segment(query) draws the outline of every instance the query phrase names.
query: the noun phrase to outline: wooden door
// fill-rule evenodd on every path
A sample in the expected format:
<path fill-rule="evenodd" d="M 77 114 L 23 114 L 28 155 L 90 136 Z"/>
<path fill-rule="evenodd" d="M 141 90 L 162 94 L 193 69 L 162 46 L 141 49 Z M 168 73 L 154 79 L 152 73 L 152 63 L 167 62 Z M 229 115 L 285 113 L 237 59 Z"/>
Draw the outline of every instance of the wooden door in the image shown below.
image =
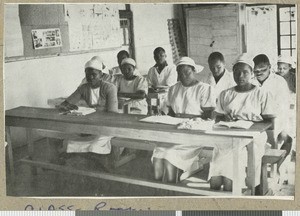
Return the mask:
<path fill-rule="evenodd" d="M 232 64 L 235 59 L 241 52 L 242 47 L 241 45 L 241 41 L 239 10 L 239 4 L 229 4 L 227 5 L 203 6 L 200 5 L 196 7 L 186 9 L 187 35 L 188 55 L 195 60 L 196 63 L 205 67 L 204 71 L 202 72 L 200 76 L 206 76 L 209 72 L 207 60 L 209 55 L 213 52 L 218 51 L 224 55 L 227 67 L 230 71 L 232 68 Z"/>

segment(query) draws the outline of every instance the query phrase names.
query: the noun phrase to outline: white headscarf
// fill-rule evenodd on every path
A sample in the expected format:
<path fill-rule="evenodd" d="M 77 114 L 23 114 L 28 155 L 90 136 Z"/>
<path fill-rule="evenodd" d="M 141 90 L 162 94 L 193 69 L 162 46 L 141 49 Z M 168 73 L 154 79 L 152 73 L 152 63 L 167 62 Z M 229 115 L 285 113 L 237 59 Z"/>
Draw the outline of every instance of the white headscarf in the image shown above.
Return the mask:
<path fill-rule="evenodd" d="M 177 63 L 176 66 L 178 67 L 180 65 L 188 65 L 194 67 L 196 71 L 196 73 L 200 73 L 204 68 L 203 66 L 199 65 L 196 64 L 194 60 L 188 57 L 181 57 Z"/>

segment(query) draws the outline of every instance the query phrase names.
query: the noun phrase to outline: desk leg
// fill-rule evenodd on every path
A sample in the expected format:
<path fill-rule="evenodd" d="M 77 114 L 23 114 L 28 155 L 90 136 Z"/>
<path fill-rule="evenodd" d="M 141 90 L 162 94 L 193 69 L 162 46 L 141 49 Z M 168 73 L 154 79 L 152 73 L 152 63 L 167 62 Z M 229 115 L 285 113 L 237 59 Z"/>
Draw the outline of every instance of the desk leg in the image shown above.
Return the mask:
<path fill-rule="evenodd" d="M 233 195 L 238 196 L 240 196 L 242 193 L 242 188 L 240 183 L 241 181 L 241 173 L 243 170 L 242 166 L 241 168 L 240 157 L 240 150 L 239 152 L 240 147 L 241 139 L 237 138 L 233 138 L 232 144 L 234 152 L 233 150 L 233 175 Z"/>
<path fill-rule="evenodd" d="M 29 159 L 32 160 L 33 160 L 34 156 L 34 144 L 33 140 L 32 129 L 30 128 L 26 128 L 26 133 L 28 145 L 28 149 Z M 32 165 L 31 170 L 32 175 L 37 175 L 37 168 L 33 166 Z"/>
<path fill-rule="evenodd" d="M 253 141 L 249 144 L 247 146 L 248 155 L 247 176 L 247 185 L 251 192 L 251 195 L 255 195 L 255 173 L 256 175 L 255 168 L 256 167 L 255 160 L 255 151 L 254 146 L 255 139 L 253 139 Z"/>
<path fill-rule="evenodd" d="M 15 179 L 14 163 L 13 158 L 13 152 L 12 147 L 11 134 L 10 127 L 6 127 L 6 136 L 8 152 L 9 167 L 10 171 L 11 180 L 14 181 Z"/>

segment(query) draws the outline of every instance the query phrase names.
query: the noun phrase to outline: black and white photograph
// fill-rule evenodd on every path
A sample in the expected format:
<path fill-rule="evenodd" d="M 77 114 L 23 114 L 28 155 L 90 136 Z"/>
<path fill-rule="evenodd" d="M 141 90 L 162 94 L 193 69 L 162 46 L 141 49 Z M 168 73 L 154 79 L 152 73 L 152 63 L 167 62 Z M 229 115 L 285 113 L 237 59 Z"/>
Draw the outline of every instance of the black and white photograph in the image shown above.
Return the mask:
<path fill-rule="evenodd" d="M 13 197 L 131 197 L 170 197 L 237 198 L 295 200 L 296 151 L 297 8 L 295 4 L 247 3 L 223 3 L 201 2 L 192 4 L 172 3 L 140 3 L 116 4 L 92 3 L 4 4 L 4 56 L 3 60 L 4 88 L 6 194 Z"/>

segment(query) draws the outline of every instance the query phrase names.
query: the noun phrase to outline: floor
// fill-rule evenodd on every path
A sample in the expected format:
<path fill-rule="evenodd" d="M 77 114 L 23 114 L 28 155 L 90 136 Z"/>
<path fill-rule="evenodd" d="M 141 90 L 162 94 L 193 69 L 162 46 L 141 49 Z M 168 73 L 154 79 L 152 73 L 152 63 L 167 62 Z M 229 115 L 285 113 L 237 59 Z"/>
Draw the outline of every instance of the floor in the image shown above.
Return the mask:
<path fill-rule="evenodd" d="M 188 194 L 150 188 L 122 183 L 75 175 L 56 172 L 55 171 L 39 169 L 36 176 L 30 174 L 30 166 L 15 162 L 16 177 L 15 183 L 11 182 L 8 174 L 7 183 L 7 195 L 12 196 L 180 196 Z M 142 151 L 138 151 L 136 159 L 119 168 L 110 171 L 110 172 L 148 179 L 153 179 L 153 174 L 152 165 L 150 161 L 152 152 Z M 74 167 L 78 169 L 96 171 L 103 171 L 104 167 L 100 164 L 105 164 L 105 157 L 92 154 L 73 154 L 66 160 L 65 166 Z M 36 147 L 35 155 L 36 159 L 50 161 L 58 162 L 55 158 L 56 152 L 46 151 L 47 146 L 44 138 L 35 143 Z M 274 195 L 281 196 L 294 196 L 294 184 L 287 184 L 273 187 Z M 17 161 L 27 155 L 27 148 L 22 147 L 14 150 L 14 160 Z M 295 167 L 295 162 L 289 162 L 289 183 L 293 183 L 295 170 L 291 167 Z M 199 179 L 206 180 L 208 173 L 209 166 L 204 166 L 204 170 L 198 173 L 195 177 Z M 206 184 L 207 188 L 210 185 Z"/>

